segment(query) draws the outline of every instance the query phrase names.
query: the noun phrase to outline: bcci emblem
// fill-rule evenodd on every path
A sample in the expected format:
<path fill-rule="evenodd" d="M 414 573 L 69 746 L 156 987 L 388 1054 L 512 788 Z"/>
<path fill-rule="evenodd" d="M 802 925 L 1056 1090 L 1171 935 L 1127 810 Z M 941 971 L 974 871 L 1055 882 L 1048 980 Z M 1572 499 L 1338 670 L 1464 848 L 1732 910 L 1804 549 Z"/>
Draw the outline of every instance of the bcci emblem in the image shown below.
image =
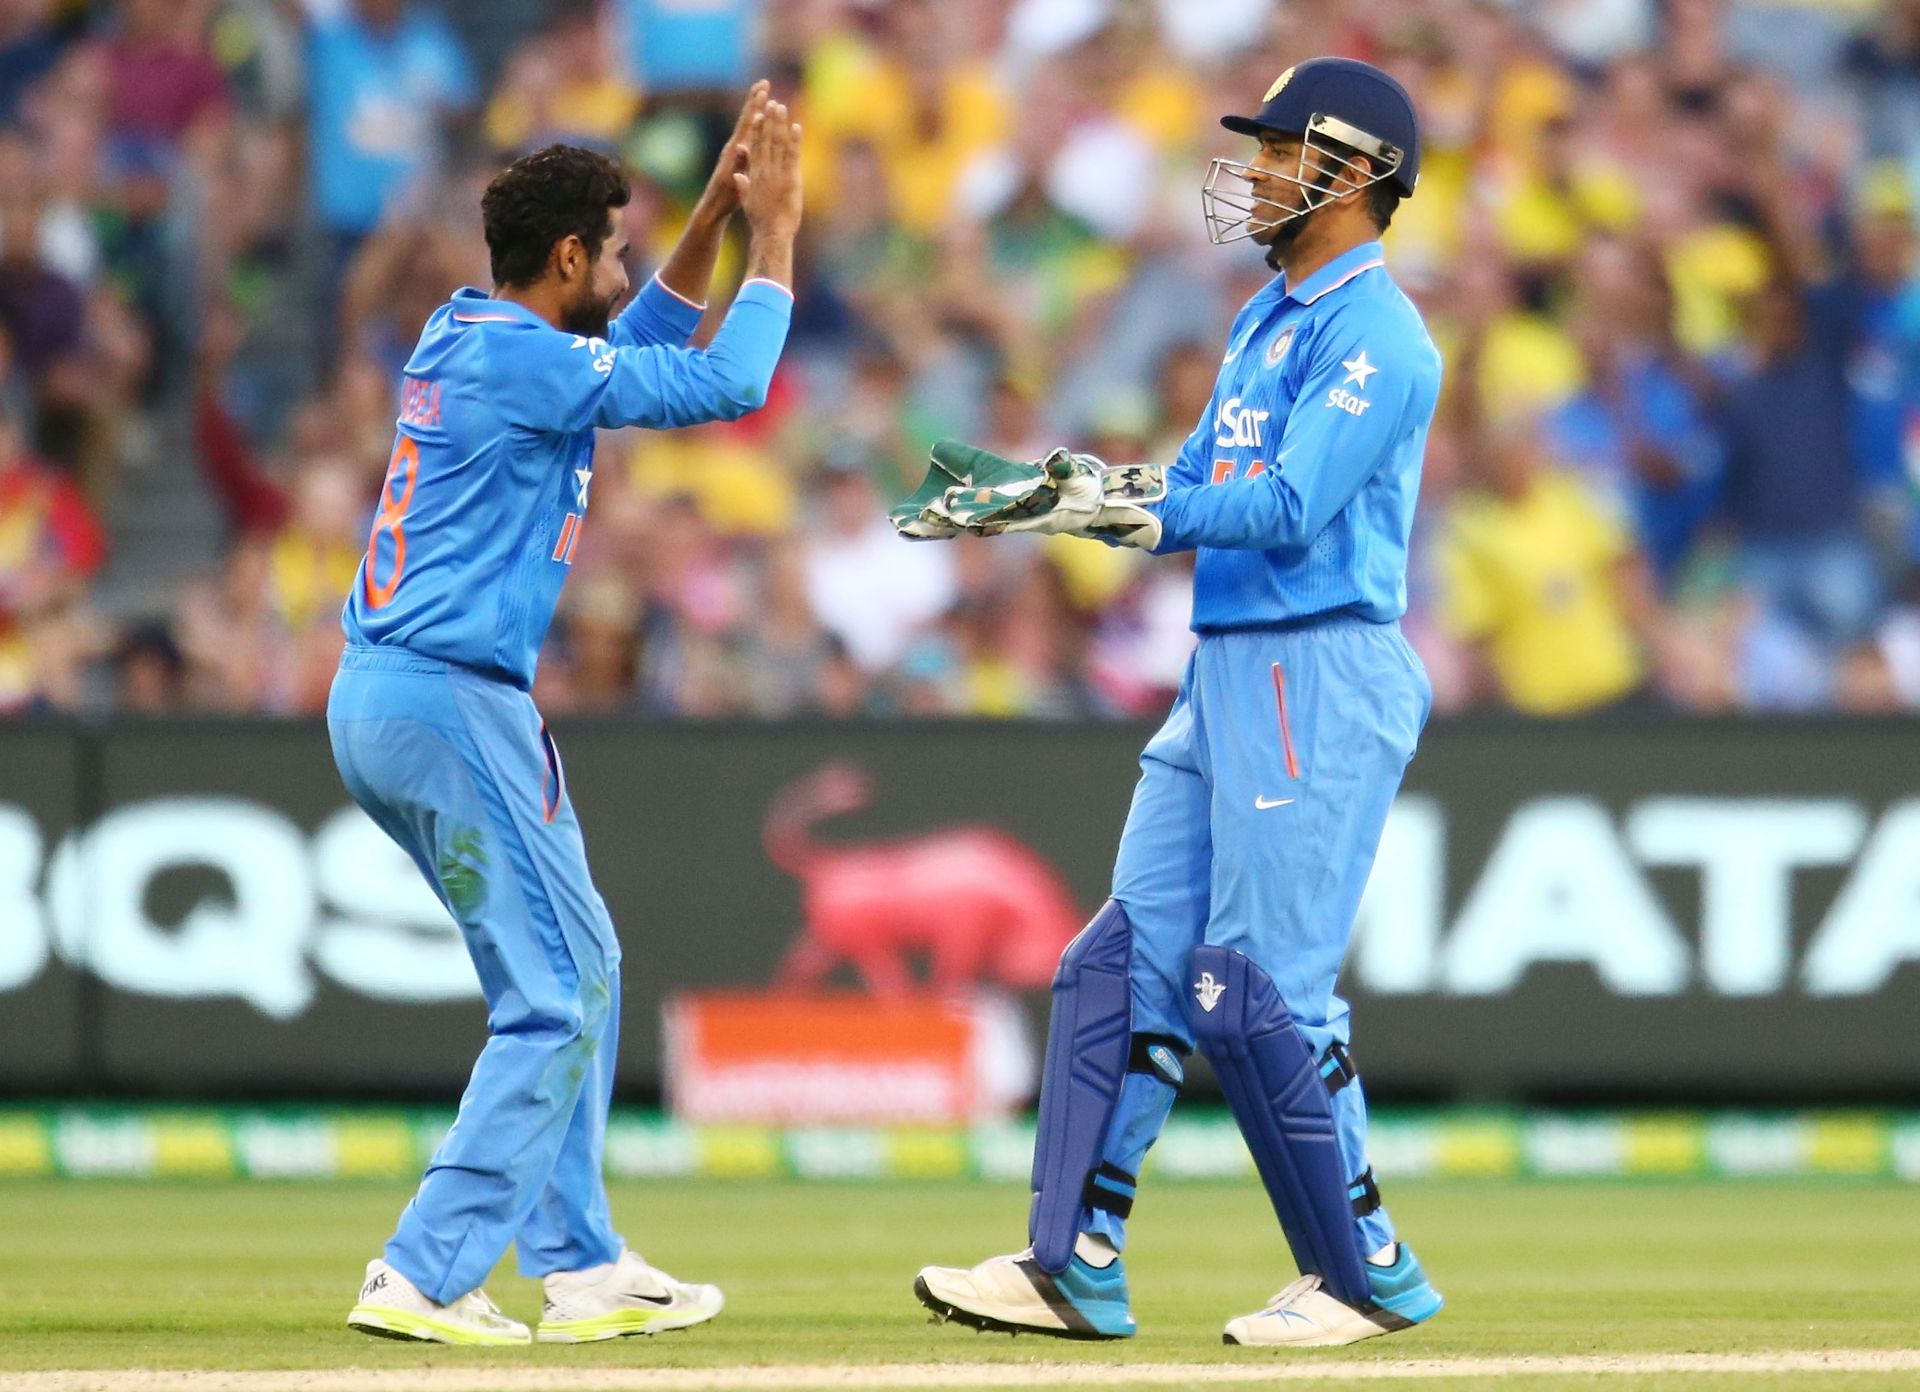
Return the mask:
<path fill-rule="evenodd" d="M 1295 70 L 1293 66 L 1283 71 L 1266 92 L 1263 101 L 1270 102 L 1282 91 L 1292 77 Z"/>
<path fill-rule="evenodd" d="M 1292 325 L 1279 330 L 1270 342 L 1265 355 L 1266 365 L 1270 368 L 1276 367 L 1281 361 L 1292 341 L 1295 331 Z"/>

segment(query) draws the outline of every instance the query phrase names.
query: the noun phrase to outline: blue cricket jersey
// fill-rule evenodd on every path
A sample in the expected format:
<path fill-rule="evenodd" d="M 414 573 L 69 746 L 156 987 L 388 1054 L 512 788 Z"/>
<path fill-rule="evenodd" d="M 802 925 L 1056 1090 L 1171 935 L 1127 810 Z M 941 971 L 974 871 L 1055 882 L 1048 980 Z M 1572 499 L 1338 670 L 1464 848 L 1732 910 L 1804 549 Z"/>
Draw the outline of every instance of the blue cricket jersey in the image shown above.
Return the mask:
<path fill-rule="evenodd" d="M 1169 474 L 1169 496 L 1158 509 L 1164 530 L 1157 552 L 1197 549 L 1192 623 L 1197 631 L 1257 628 L 1337 613 L 1385 623 L 1405 613 L 1407 557 L 1424 448 L 1440 385 L 1441 360 L 1415 307 L 1387 274 L 1378 241 L 1344 253 L 1291 290 L 1280 276 L 1245 305 L 1236 318 L 1207 415 L 1186 442 Z"/>
<path fill-rule="evenodd" d="M 522 306 L 464 288 L 431 316 L 404 371 L 396 441 L 371 539 L 342 616 L 349 643 L 398 647 L 528 688 L 588 512 L 596 430 L 632 426 L 662 429 L 740 417 L 762 406 L 790 324 L 792 296 L 768 280 L 747 282 L 707 350 L 685 348 L 701 312 L 652 278 L 611 326 L 608 340 L 565 333 Z"/>

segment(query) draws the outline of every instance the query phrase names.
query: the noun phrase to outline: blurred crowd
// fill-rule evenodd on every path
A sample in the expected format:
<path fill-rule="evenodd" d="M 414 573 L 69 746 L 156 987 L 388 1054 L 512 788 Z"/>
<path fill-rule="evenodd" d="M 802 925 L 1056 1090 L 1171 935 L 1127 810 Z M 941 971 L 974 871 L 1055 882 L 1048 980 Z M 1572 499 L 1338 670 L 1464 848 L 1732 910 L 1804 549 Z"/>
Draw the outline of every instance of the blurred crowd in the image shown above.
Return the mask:
<path fill-rule="evenodd" d="M 426 315 L 457 285 L 487 283 L 477 195 L 503 161 L 556 139 L 617 151 L 631 168 L 635 284 L 670 248 L 747 82 L 765 72 L 805 122 L 808 202 L 793 338 L 767 410 L 737 424 L 602 439 L 592 513 L 535 692 L 547 711 L 699 716 L 1141 716 L 1165 707 L 1187 656 L 1187 566 L 1067 539 L 907 544 L 884 521 L 942 434 L 1025 457 L 1066 442 L 1116 460 L 1169 459 L 1205 410 L 1232 311 L 1268 278 L 1257 247 L 1206 243 L 1197 192 L 1209 156 L 1242 153 L 1216 117 L 1252 105 L 1284 66 L 1329 51 L 1382 63 L 1412 88 L 1426 123 L 1424 178 L 1387 233 L 1389 265 L 1426 312 L 1447 372 L 1425 466 L 1409 629 L 1434 678 L 1437 708 L 1895 711 L 1920 707 L 1920 301 L 1914 216 L 1920 181 L 1920 2 L 1729 3 L 1724 0 L 778 0 L 118 0 L 0 0 L 0 710 L 317 712 L 339 647 L 338 609 L 362 552 L 391 446 L 398 372 Z M 170 531 L 153 500 L 186 497 L 219 526 Z M 701 333 L 710 335 L 739 271 L 733 247 Z"/>

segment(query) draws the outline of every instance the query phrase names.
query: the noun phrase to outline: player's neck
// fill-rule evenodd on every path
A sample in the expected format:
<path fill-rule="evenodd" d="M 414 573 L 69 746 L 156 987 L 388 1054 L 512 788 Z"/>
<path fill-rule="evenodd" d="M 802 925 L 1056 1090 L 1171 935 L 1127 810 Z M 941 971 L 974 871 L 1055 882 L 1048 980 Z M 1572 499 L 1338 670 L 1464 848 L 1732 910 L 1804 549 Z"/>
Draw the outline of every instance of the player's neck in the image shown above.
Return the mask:
<path fill-rule="evenodd" d="M 1323 228 L 1308 224 L 1294 242 L 1280 250 L 1276 259 L 1289 287 L 1299 287 L 1316 272 L 1353 249 L 1377 238 L 1378 234 L 1368 221 L 1363 227 L 1343 223 Z"/>
<path fill-rule="evenodd" d="M 541 281 L 525 286 L 494 286 L 490 294 L 493 299 L 518 305 L 531 311 L 556 328 L 562 328 L 563 313 L 558 290 Z"/>

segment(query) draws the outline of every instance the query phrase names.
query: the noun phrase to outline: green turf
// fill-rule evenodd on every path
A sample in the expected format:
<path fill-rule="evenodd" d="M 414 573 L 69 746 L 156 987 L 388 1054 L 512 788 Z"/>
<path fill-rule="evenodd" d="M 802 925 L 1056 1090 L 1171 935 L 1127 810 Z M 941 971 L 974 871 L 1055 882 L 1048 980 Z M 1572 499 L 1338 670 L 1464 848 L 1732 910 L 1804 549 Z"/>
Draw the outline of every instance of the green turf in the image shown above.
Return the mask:
<path fill-rule="evenodd" d="M 44 1181 L 0 1184 L 0 1370 L 132 1367 L 245 1369 L 528 1363 L 581 1366 L 1036 1360 L 1157 1361 L 1322 1359 L 1332 1382 L 1341 1364 L 1382 1358 L 1892 1348 L 1920 1346 L 1912 1293 L 1920 1284 L 1920 1188 L 1872 1183 L 1400 1183 L 1389 1189 L 1394 1212 L 1450 1303 L 1430 1326 L 1344 1350 L 1281 1355 L 1220 1345 L 1222 1320 L 1257 1307 L 1291 1272 L 1256 1186 L 1161 1184 L 1142 1196 L 1128 1258 L 1141 1336 L 1124 1344 L 1065 1343 L 931 1326 L 909 1292 L 914 1269 L 928 1262 L 964 1264 L 1022 1243 L 1024 1194 L 992 1184 L 814 1184 L 678 1181 L 615 1186 L 614 1209 L 633 1245 L 679 1276 L 722 1283 L 730 1308 L 714 1326 L 681 1334 L 585 1347 L 447 1351 L 365 1340 L 341 1326 L 366 1259 L 376 1253 L 408 1193 L 391 1185 L 255 1183 L 229 1185 Z M 1500 1388 L 1898 1387 L 1915 1379 L 1798 1374 L 1775 1378 L 1706 1376 L 1504 1379 Z M 537 1316 L 537 1286 L 503 1270 L 488 1288 L 510 1315 Z"/>

